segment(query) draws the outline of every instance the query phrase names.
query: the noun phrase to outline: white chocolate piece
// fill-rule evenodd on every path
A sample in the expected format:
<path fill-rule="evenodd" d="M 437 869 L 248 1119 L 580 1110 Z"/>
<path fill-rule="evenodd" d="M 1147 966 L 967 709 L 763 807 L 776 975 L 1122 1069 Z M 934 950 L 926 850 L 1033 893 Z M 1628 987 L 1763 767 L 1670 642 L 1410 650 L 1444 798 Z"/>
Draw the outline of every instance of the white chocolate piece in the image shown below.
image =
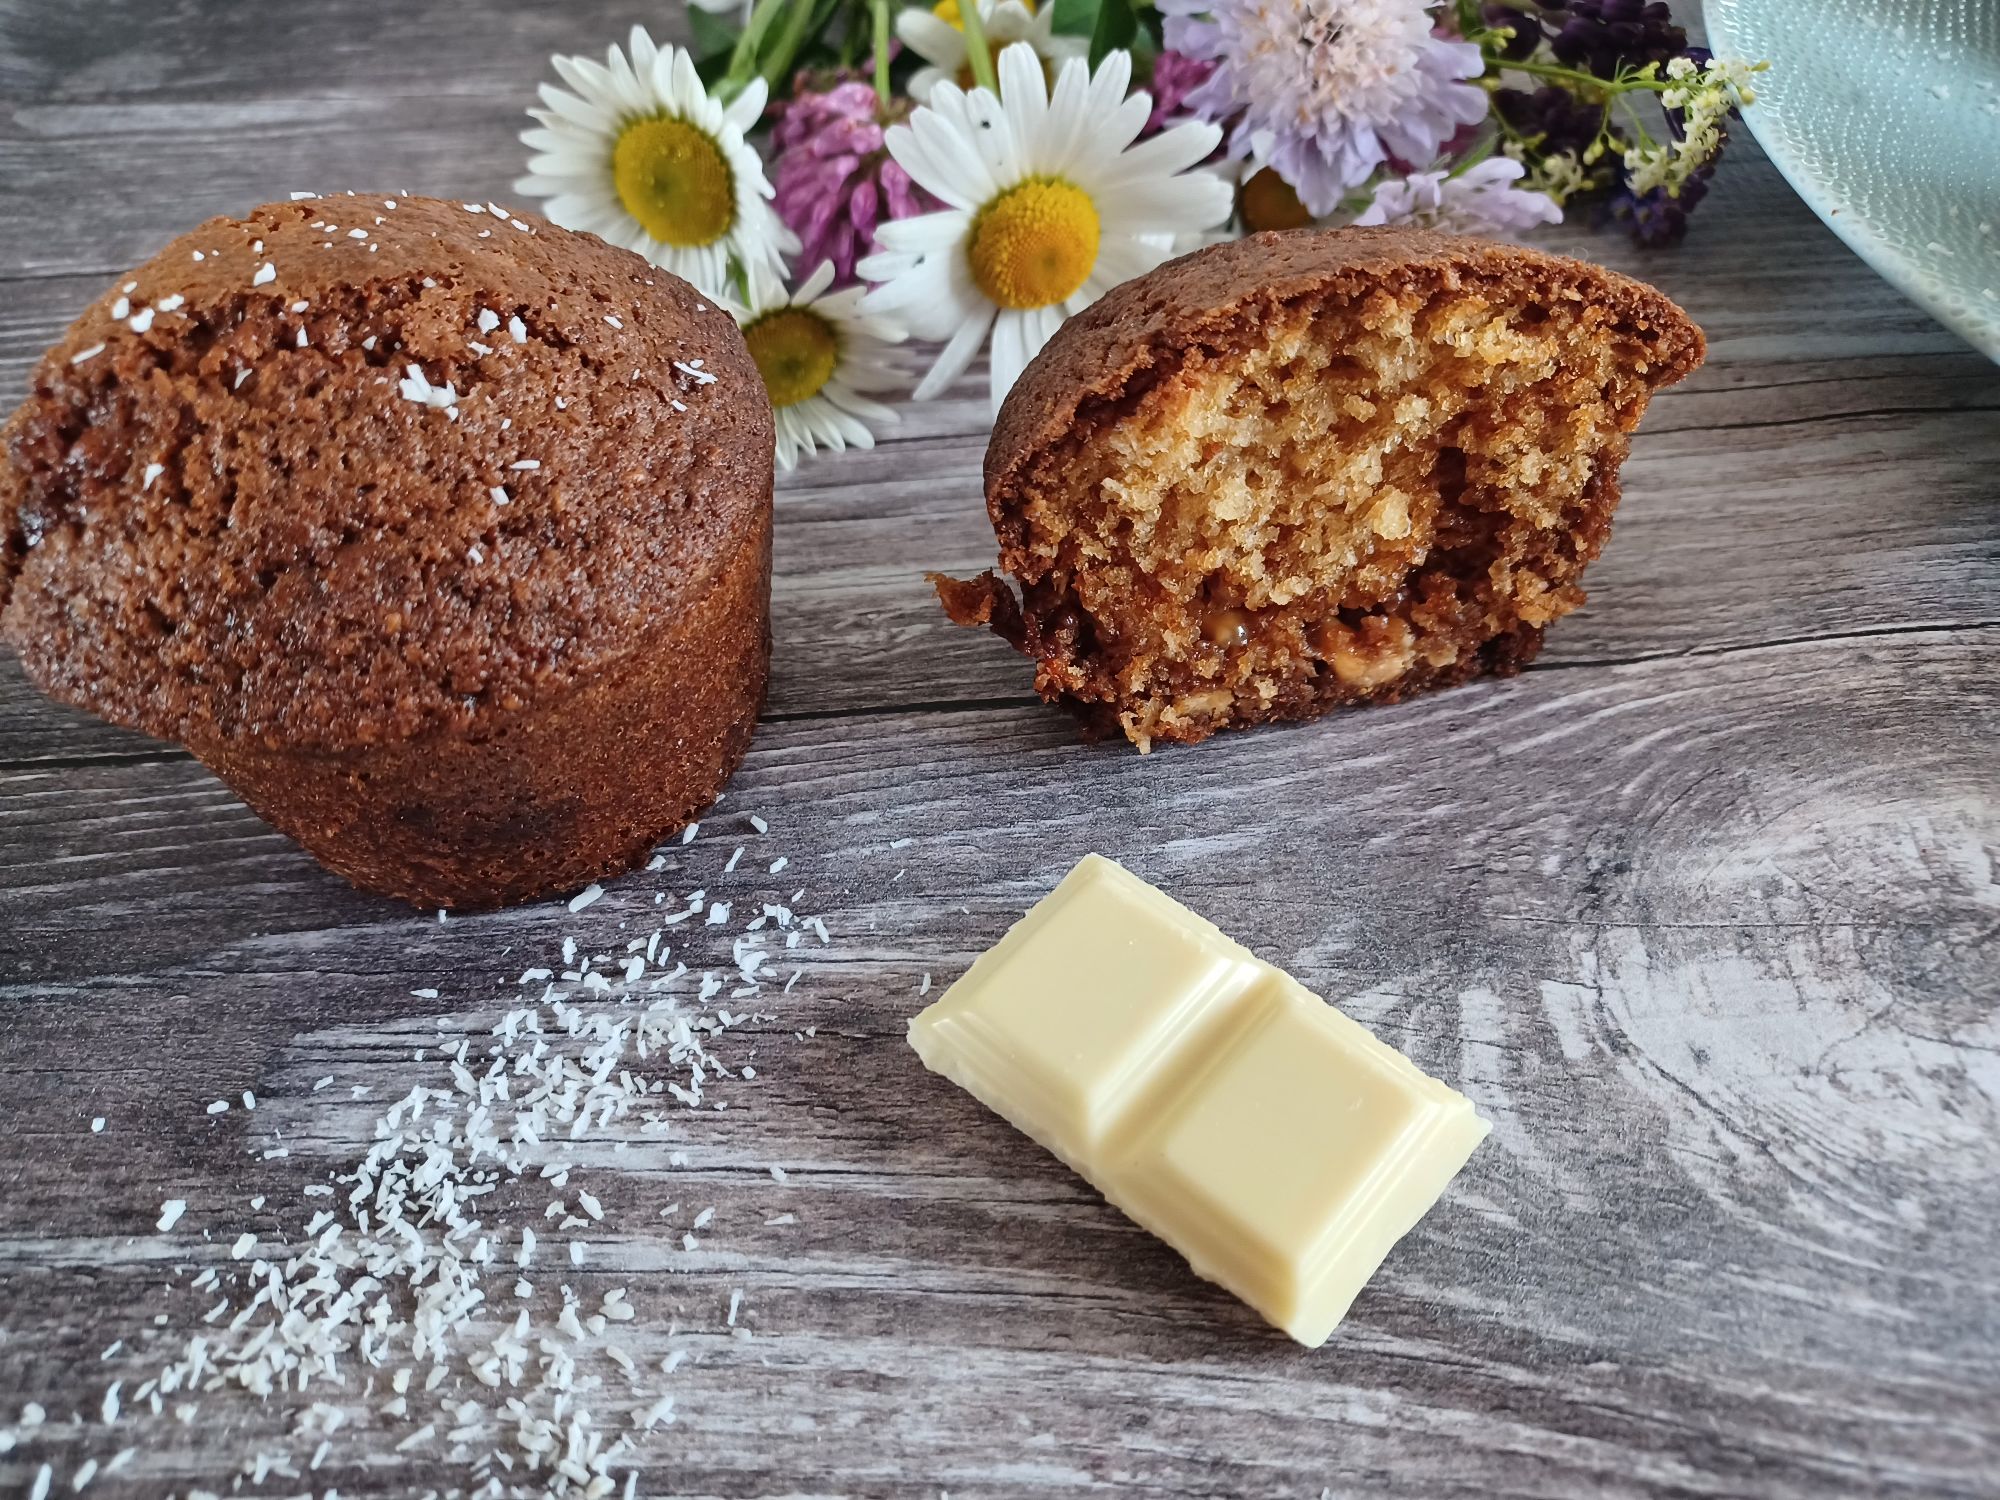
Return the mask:
<path fill-rule="evenodd" d="M 951 1079 L 1069 1164 L 1123 1211 L 1184 1255 L 1198 1274 L 1232 1291 L 1303 1345 L 1322 1344 L 1394 1244 L 1429 1210 L 1490 1128 L 1470 1102 L 1198 916 L 1108 859 L 1091 854 L 910 1026 L 910 1041 L 928 1068 Z"/>

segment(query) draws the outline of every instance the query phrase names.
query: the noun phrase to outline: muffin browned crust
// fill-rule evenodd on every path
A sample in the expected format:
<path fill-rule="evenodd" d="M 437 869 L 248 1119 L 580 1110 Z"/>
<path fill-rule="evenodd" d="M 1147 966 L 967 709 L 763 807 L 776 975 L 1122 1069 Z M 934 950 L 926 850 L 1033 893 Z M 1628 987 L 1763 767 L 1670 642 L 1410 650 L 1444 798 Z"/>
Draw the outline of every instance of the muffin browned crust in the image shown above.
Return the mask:
<path fill-rule="evenodd" d="M 1394 701 L 1413 692 L 1518 669 L 1537 652 L 1545 626 L 1584 602 L 1577 578 L 1607 540 L 1628 440 L 1654 390 L 1684 377 L 1704 356 L 1701 332 L 1657 290 L 1594 266 L 1525 249 L 1414 229 L 1271 232 L 1203 250 L 1118 287 L 1062 327 L 1008 395 L 986 454 L 985 489 L 1005 574 L 933 581 L 955 621 L 990 626 L 1036 662 L 1037 690 L 1076 709 L 1092 734 L 1121 731 L 1137 745 L 1203 739 L 1220 728 L 1316 716 L 1341 703 Z"/>
<path fill-rule="evenodd" d="M 183 742 L 265 817 L 355 883 L 431 906 L 488 905 L 571 887 L 624 868 L 715 796 L 745 751 L 767 678 L 773 420 L 762 383 L 732 319 L 680 280 L 600 241 L 488 205 L 345 193 L 204 223 L 106 292 L 37 366 L 30 396 L 0 432 L 0 635 L 46 692 L 121 724 Z"/>

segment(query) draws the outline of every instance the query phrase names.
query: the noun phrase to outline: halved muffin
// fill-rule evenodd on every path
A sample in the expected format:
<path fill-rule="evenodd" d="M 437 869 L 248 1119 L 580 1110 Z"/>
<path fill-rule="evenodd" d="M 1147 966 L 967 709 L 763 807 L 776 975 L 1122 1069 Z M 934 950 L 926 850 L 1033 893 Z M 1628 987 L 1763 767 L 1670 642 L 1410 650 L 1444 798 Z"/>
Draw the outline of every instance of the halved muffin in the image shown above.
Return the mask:
<path fill-rule="evenodd" d="M 1653 392 L 1695 369 L 1705 352 L 1699 328 L 1652 287 L 1572 259 L 1428 231 L 1384 228 L 1262 234 L 1200 251 L 1119 287 L 1063 327 L 1008 395 L 986 455 L 986 496 L 1006 575 L 933 580 L 955 621 L 990 626 L 1035 661 L 1038 691 L 1077 710 L 1092 733 L 1122 732 L 1143 751 L 1156 741 L 1198 741 L 1224 727 L 1313 717 L 1343 703 L 1380 701 L 1521 667 L 1538 649 L 1545 626 L 1584 602 L 1577 578 L 1606 542 L 1628 440 Z"/>

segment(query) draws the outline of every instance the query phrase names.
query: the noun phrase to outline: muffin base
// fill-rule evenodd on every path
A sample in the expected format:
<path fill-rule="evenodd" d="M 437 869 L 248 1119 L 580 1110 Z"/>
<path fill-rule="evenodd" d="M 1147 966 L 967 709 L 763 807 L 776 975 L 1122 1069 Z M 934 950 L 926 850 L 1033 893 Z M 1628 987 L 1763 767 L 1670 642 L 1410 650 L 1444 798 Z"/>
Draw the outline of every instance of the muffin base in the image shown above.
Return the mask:
<path fill-rule="evenodd" d="M 398 743 L 337 752 L 273 749 L 245 742 L 191 741 L 188 748 L 262 817 L 358 887 L 430 908 L 485 909 L 576 888 L 630 868 L 717 796 L 747 752 L 768 681 L 770 646 L 771 513 L 768 509 L 703 597 L 647 633 L 622 658 L 560 694 L 502 718 L 475 736 L 437 733 Z"/>

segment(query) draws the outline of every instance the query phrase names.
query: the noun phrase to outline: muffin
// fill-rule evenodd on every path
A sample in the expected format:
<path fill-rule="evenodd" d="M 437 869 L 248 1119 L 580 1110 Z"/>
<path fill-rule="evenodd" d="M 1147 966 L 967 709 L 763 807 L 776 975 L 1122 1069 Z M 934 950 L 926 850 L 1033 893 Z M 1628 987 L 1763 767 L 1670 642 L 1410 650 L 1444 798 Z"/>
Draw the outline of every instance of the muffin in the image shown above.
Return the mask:
<path fill-rule="evenodd" d="M 1629 437 L 1654 391 L 1687 375 L 1703 358 L 1702 334 L 1672 302 L 1644 284 L 1571 259 L 1428 231 L 1375 228 L 1263 234 L 1205 249 L 1120 286 L 1062 327 L 1008 395 L 985 457 L 986 498 L 1006 575 L 933 580 L 953 620 L 992 628 L 1034 661 L 1040 694 L 1075 709 L 1092 735 L 1121 731 L 1135 746 L 1198 741 L 1226 727 L 1315 717 L 1340 704 L 1386 702 L 1488 673 L 1513 673 L 1534 656 L 1547 626 L 1585 601 L 1578 577 L 1607 541 Z"/>
<path fill-rule="evenodd" d="M 487 906 L 569 889 L 625 868 L 714 798 L 747 749 L 768 672 L 773 423 L 764 387 L 730 315 L 634 254 L 493 205 L 343 193 L 208 221 L 112 286 L 38 364 L 27 400 L 0 431 L 0 635 L 47 694 L 125 726 L 181 742 L 269 821 L 356 885 L 432 907 Z"/>

